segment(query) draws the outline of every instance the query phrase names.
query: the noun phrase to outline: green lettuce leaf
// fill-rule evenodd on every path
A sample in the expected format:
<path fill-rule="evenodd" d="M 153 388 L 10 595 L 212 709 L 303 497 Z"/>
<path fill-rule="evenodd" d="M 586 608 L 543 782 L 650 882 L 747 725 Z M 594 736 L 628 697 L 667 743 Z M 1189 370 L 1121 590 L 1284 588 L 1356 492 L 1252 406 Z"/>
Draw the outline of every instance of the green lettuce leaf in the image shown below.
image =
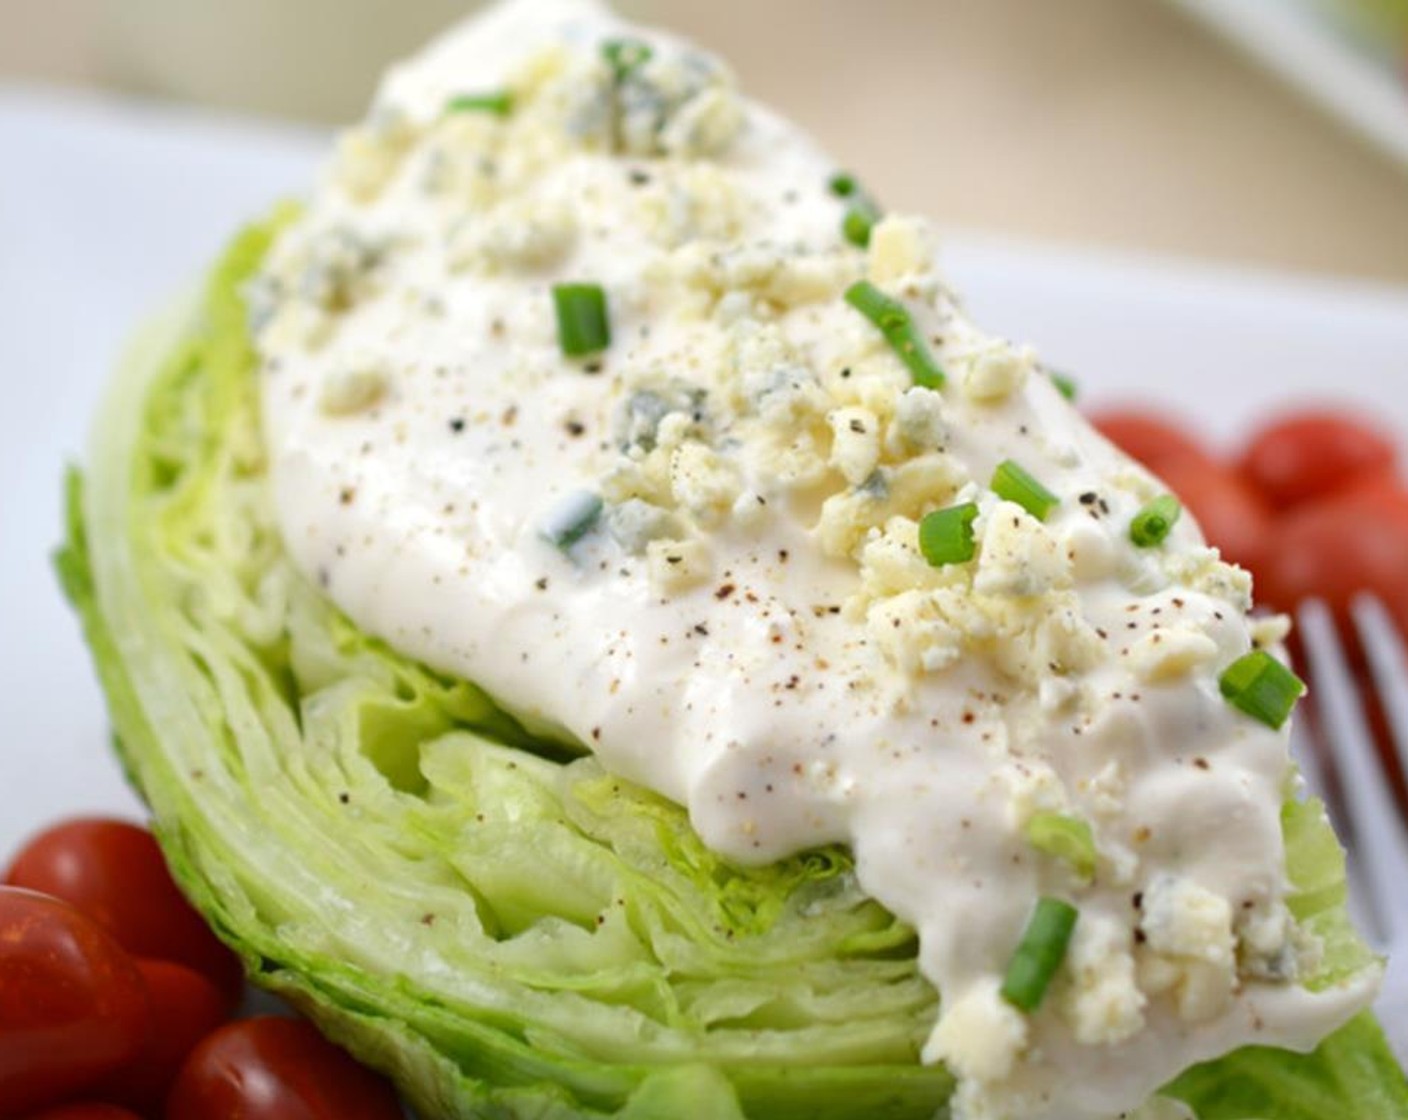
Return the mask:
<path fill-rule="evenodd" d="M 196 305 L 178 309 L 138 339 L 105 406 L 86 474 L 69 478 L 68 537 L 56 560 L 60 577 L 85 626 L 130 778 L 149 803 L 173 874 L 258 983 L 285 996 L 364 1061 L 390 1073 L 426 1117 L 756 1120 L 945 1117 L 953 1079 L 917 1061 L 938 997 L 917 970 L 914 933 L 860 891 L 849 852 L 837 847 L 808 852 L 764 868 L 737 868 L 705 849 L 680 808 L 603 772 L 594 760 L 533 739 L 475 687 L 408 660 L 356 629 L 285 557 L 273 522 L 243 292 L 286 214 L 237 238 Z M 1190 1072 L 1172 1089 L 1208 1120 L 1382 1120 L 1408 1116 L 1408 1089 L 1371 1020 L 1353 1022 L 1309 1056 L 1250 1049 Z M 1290 804 L 1285 817 L 1300 916 L 1326 943 L 1324 984 L 1373 964 L 1343 915 L 1343 859 L 1318 806 Z"/>

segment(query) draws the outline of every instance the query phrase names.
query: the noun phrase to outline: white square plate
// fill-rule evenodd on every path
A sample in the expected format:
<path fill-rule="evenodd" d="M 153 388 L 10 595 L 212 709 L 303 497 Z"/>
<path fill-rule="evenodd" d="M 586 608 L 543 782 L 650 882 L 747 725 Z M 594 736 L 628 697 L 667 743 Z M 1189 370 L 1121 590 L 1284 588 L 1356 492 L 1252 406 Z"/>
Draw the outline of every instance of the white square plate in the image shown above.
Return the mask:
<path fill-rule="evenodd" d="M 298 193 L 310 182 L 327 138 L 175 112 L 0 90 L 0 374 L 0 479 L 0 863 L 33 828 L 78 812 L 141 813 L 108 749 L 105 713 L 76 626 L 50 571 L 48 556 L 60 536 L 61 471 L 79 453 L 107 372 L 137 321 L 200 276 L 233 231 L 281 197 Z M 1076 373 L 1091 402 L 1129 399 L 1169 408 L 1215 439 L 1228 439 L 1291 400 L 1355 401 L 1408 437 L 1408 290 L 1354 286 L 1018 246 L 956 236 L 946 250 L 951 274 L 981 322 L 1037 345 L 1052 365 Z"/>

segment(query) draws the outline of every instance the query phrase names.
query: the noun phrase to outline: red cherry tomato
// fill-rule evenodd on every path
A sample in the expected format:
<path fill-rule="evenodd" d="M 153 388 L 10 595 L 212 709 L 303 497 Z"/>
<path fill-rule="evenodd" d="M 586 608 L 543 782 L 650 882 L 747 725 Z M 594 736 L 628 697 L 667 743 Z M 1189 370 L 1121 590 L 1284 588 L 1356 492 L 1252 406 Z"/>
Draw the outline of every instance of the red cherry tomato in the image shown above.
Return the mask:
<path fill-rule="evenodd" d="M 26 1120 L 143 1120 L 138 1114 L 119 1106 L 103 1103 L 75 1103 L 57 1107 L 26 1117 Z"/>
<path fill-rule="evenodd" d="M 1339 491 L 1359 480 L 1393 476 L 1398 456 L 1393 439 L 1364 419 L 1340 413 L 1318 410 L 1296 412 L 1273 421 L 1254 435 L 1241 464 L 1243 473 L 1275 507 L 1284 510 Z"/>
<path fill-rule="evenodd" d="M 136 964 L 146 986 L 154 1027 L 137 1058 L 97 1084 L 96 1095 L 131 1107 L 145 1114 L 158 1115 L 162 1104 L 186 1057 L 198 1043 L 226 1020 L 226 998 L 206 977 L 184 966 L 165 961 L 138 960 Z"/>
<path fill-rule="evenodd" d="M 232 1022 L 209 1036 L 187 1059 L 167 1099 L 166 1120 L 402 1120 L 403 1114 L 391 1085 L 325 1039 L 306 1021 L 266 1016 Z"/>
<path fill-rule="evenodd" d="M 1090 416 L 1091 423 L 1108 439 L 1132 457 L 1158 472 L 1163 464 L 1171 460 L 1191 458 L 1208 462 L 1212 457 L 1202 443 L 1185 429 L 1162 417 L 1143 410 L 1127 409 L 1107 409 Z"/>
<path fill-rule="evenodd" d="M 150 1024 L 147 995 L 135 963 L 109 935 L 68 903 L 26 890 L 0 886 L 0 1118 L 17 1117 L 69 1097 L 133 1058 L 144 1044 Z"/>
<path fill-rule="evenodd" d="M 1332 498 L 1296 511 L 1278 523 L 1266 554 L 1260 591 L 1266 602 L 1287 611 L 1308 597 L 1319 597 L 1326 601 L 1343 625 L 1348 622 L 1350 606 L 1357 593 L 1368 592 L 1380 597 L 1402 630 L 1408 633 L 1408 505 L 1391 490 L 1378 498 L 1371 492 Z"/>
<path fill-rule="evenodd" d="M 1392 476 L 1376 475 L 1356 480 L 1332 498 L 1334 502 L 1364 507 L 1370 511 L 1369 516 L 1380 516 L 1408 523 L 1408 485 Z"/>
<path fill-rule="evenodd" d="M 1270 509 L 1255 490 L 1234 469 L 1212 461 L 1195 458 L 1175 458 L 1162 463 L 1158 472 L 1166 484 L 1198 521 L 1209 543 L 1219 548 L 1225 559 L 1240 565 L 1259 575 L 1270 543 L 1273 521 Z"/>
<path fill-rule="evenodd" d="M 177 889 L 151 832 L 127 822 L 105 819 L 73 819 L 43 831 L 24 846 L 8 871 L 4 882 L 63 898 L 94 919 L 136 957 L 180 962 L 212 979 L 233 1009 L 242 991 L 242 972 L 236 956 L 217 939 Z"/>

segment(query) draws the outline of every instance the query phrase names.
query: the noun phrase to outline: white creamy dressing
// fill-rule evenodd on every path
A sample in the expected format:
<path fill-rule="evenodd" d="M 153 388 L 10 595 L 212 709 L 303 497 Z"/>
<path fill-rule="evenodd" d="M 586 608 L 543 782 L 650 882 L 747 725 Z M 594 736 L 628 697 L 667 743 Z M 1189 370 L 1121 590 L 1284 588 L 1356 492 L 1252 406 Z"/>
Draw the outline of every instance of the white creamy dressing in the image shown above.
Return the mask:
<path fill-rule="evenodd" d="M 836 167 L 794 127 L 736 95 L 726 71 L 674 39 L 628 27 L 586 0 L 518 0 L 456 30 L 388 77 L 368 124 L 346 137 L 321 189 L 281 240 L 253 298 L 278 519 L 293 557 L 358 625 L 411 655 L 474 681 L 532 725 L 589 746 L 609 769 L 683 803 L 707 845 L 740 861 L 768 861 L 825 842 L 851 845 L 863 889 L 919 930 L 921 968 L 943 994 L 943 1014 L 925 1054 L 959 1073 L 964 1115 L 1079 1120 L 1130 1110 L 1188 1065 L 1248 1043 L 1307 1048 L 1371 999 L 1372 980 L 1314 995 L 1283 977 L 1313 948 L 1287 918 L 1279 811 L 1287 778 L 1286 737 L 1228 707 L 1217 675 L 1254 644 L 1247 577 L 1219 561 L 1185 517 L 1162 548 L 1135 549 L 1127 527 L 1160 485 L 1085 424 L 1029 353 L 978 332 L 935 276 L 920 222 L 888 218 L 864 251 L 841 237 L 845 205 L 827 186 Z M 1009 959 L 1040 896 L 1066 898 L 1081 912 L 1068 958 L 1041 1009 L 1023 1016 L 996 995 Z M 941 394 L 919 389 L 879 332 L 842 297 L 865 276 L 908 306 L 949 378 Z M 614 342 L 596 361 L 563 358 L 550 287 L 571 280 L 603 285 Z M 916 552 L 916 523 L 925 512 L 971 499 L 979 503 L 977 560 L 935 569 Z M 1028 841 L 1026 823 L 1043 810 L 1087 821 L 1100 853 L 1092 883 Z M 1015 458 L 1061 500 L 1044 525 L 987 489 L 995 466 Z M 587 491 L 606 498 L 605 514 L 567 550 L 543 535 Z M 654 57 L 621 80 L 602 59 L 601 43 L 627 35 L 649 42 Z M 511 90 L 511 114 L 444 110 L 452 96 Z"/>

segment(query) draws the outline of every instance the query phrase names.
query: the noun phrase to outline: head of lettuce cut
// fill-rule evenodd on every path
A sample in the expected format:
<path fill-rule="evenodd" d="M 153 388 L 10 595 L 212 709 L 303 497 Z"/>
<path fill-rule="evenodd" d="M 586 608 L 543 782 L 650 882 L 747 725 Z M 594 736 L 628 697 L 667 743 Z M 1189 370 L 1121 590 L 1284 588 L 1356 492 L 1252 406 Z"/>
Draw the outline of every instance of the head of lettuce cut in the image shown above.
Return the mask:
<path fill-rule="evenodd" d="M 816 850 L 759 870 L 735 868 L 705 849 L 680 808 L 526 735 L 470 682 L 446 679 L 358 631 L 286 558 L 273 523 L 243 291 L 280 226 L 278 218 L 237 238 L 194 307 L 148 331 L 135 347 L 101 414 L 87 470 L 70 481 L 68 539 L 58 558 L 64 586 L 81 616 L 112 711 L 122 761 L 154 813 L 156 831 L 179 882 L 260 984 L 287 997 L 364 1061 L 390 1073 L 425 1117 L 754 1119 L 945 1116 L 952 1077 L 917 1060 L 939 997 L 917 970 L 913 933 L 858 890 L 847 851 Z M 1361 1015 L 1308 1055 L 1251 1048 L 1189 1071 L 1167 1090 L 1206 1120 L 1383 1120 L 1408 1116 L 1408 1088 L 1373 1019 Z M 1317 804 L 1288 802 L 1283 813 L 1296 913 L 1327 947 L 1313 985 L 1330 985 L 1373 962 L 1346 919 L 1343 857 Z"/>

